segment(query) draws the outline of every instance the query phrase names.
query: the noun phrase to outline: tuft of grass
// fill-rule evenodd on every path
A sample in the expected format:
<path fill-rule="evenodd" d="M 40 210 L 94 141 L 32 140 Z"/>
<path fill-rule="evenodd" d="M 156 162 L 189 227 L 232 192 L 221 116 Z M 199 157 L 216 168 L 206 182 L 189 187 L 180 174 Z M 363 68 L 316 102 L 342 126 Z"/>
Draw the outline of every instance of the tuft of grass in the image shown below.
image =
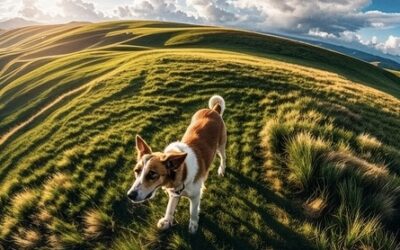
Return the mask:
<path fill-rule="evenodd" d="M 316 191 L 313 195 L 304 202 L 302 206 L 303 206 L 304 211 L 307 216 L 313 219 L 316 219 L 321 217 L 324 211 L 328 205 L 329 199 L 329 195 L 326 187 L 322 191 L 320 190 Z"/>
<path fill-rule="evenodd" d="M 268 152 L 271 152 L 271 155 L 278 155 L 284 153 L 285 149 L 285 143 L 290 137 L 293 132 L 293 128 L 275 119 L 271 119 L 273 120 L 268 121 L 261 133 L 261 137 L 263 138 L 263 144 L 268 150 Z"/>
<path fill-rule="evenodd" d="M 112 218 L 111 216 L 110 216 L 106 213 L 97 209 L 92 209 L 88 211 L 84 215 L 83 219 L 85 236 L 89 238 L 90 239 L 96 239 L 100 237 L 111 237 L 115 229 L 115 223 Z"/>
<path fill-rule="evenodd" d="M 334 162 L 335 167 L 345 175 L 352 175 L 357 176 L 361 178 L 370 183 L 378 182 L 378 183 L 382 182 L 382 184 L 386 182 L 389 175 L 389 173 L 385 165 L 379 165 L 368 162 L 355 156 L 345 152 L 331 152 L 327 154 L 326 160 L 330 162 Z"/>
<path fill-rule="evenodd" d="M 82 234 L 78 230 L 76 225 L 66 222 L 57 218 L 53 218 L 52 222 L 48 225 L 48 229 L 51 233 L 48 239 L 49 243 L 53 248 L 58 249 L 72 249 L 85 247 L 86 243 Z"/>
<path fill-rule="evenodd" d="M 39 231 L 34 229 L 19 229 L 17 233 L 13 234 L 12 239 L 14 244 L 20 248 L 21 249 L 37 249 L 43 242 L 43 237 Z"/>
<path fill-rule="evenodd" d="M 314 138 L 311 134 L 307 133 L 300 133 L 288 142 L 286 147 L 287 159 L 287 166 L 290 170 L 291 174 L 290 179 L 300 190 L 308 190 L 315 176 L 315 172 L 319 171 L 319 165 L 322 161 L 322 158 L 328 149 L 330 145 L 326 142 L 319 138 Z"/>
<path fill-rule="evenodd" d="M 379 218 L 375 217 L 370 219 L 363 219 L 358 209 L 356 212 L 347 210 L 345 215 L 340 215 L 346 218 L 345 227 L 345 236 L 343 240 L 343 247 L 349 249 L 353 248 L 358 245 L 362 242 L 373 237 L 380 228 Z"/>
<path fill-rule="evenodd" d="M 394 187 L 390 181 L 384 185 L 379 187 L 379 192 L 369 193 L 365 200 L 365 204 L 366 210 L 373 214 L 378 215 L 384 220 L 388 222 L 389 221 L 396 216 L 396 205 L 400 197 L 400 187 L 396 185 Z"/>
<path fill-rule="evenodd" d="M 63 173 L 56 173 L 44 183 L 44 186 L 41 198 L 41 205 L 44 206 L 48 205 L 50 203 L 55 202 L 56 197 L 60 200 L 60 199 L 63 195 L 64 194 L 73 188 L 73 184 L 71 181 L 69 176 Z"/>
<path fill-rule="evenodd" d="M 382 143 L 376 138 L 366 133 L 361 133 L 363 134 L 358 135 L 356 139 L 357 142 L 360 148 L 364 150 L 370 150 L 372 151 L 378 149 L 382 146 Z"/>
<path fill-rule="evenodd" d="M 33 213 L 36 207 L 37 201 L 37 194 L 35 190 L 27 189 L 19 193 L 18 193 L 11 198 L 11 205 L 8 212 L 3 218 L 0 229 L 0 239 L 4 239 L 11 235 L 11 234 L 17 226 L 20 221 L 27 220 L 28 216 Z"/>
<path fill-rule="evenodd" d="M 341 182 L 337 184 L 338 192 L 340 198 L 340 202 L 343 206 L 339 207 L 342 208 L 346 207 L 345 208 L 353 211 L 357 211 L 362 207 L 363 197 L 363 190 L 358 183 L 356 179 L 352 178 L 348 179 L 346 179 Z"/>
<path fill-rule="evenodd" d="M 129 233 L 122 233 L 121 235 L 117 236 L 117 237 L 113 242 L 111 248 L 117 250 L 140 250 L 144 249 L 140 243 L 137 239 L 137 234 Z"/>
<path fill-rule="evenodd" d="M 11 204 L 10 213 L 14 218 L 19 219 L 20 219 L 28 215 L 35 208 L 37 201 L 37 192 L 34 190 L 27 189 L 15 195 L 11 198 Z"/>

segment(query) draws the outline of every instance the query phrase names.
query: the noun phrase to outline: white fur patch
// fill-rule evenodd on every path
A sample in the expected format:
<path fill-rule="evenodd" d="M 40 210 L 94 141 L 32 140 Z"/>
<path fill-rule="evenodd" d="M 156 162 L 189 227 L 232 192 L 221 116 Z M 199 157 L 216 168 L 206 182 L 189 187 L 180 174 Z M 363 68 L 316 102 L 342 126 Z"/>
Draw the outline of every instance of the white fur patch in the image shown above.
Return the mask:
<path fill-rule="evenodd" d="M 219 95 L 216 95 L 212 96 L 209 100 L 209 108 L 211 109 L 218 103 L 220 105 L 221 109 L 221 116 L 223 115 L 225 108 L 225 103 L 224 99 L 220 96 Z"/>
<path fill-rule="evenodd" d="M 166 147 L 164 151 L 165 153 L 173 151 L 183 152 L 187 153 L 187 155 L 185 161 L 187 168 L 187 176 L 185 180 L 185 185 L 189 184 L 189 183 L 193 182 L 199 168 L 196 154 L 195 153 L 188 145 L 182 142 L 173 142 Z"/>

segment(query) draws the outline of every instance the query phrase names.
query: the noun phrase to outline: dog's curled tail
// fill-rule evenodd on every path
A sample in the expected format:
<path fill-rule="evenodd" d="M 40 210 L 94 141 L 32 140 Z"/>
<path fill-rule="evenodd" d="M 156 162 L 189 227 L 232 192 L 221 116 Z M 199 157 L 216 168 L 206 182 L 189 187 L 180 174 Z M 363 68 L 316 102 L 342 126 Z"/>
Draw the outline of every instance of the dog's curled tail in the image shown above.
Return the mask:
<path fill-rule="evenodd" d="M 213 95 L 209 100 L 209 108 L 216 111 L 217 112 L 222 116 L 225 109 L 225 103 L 224 99 L 221 96 L 217 95 Z"/>

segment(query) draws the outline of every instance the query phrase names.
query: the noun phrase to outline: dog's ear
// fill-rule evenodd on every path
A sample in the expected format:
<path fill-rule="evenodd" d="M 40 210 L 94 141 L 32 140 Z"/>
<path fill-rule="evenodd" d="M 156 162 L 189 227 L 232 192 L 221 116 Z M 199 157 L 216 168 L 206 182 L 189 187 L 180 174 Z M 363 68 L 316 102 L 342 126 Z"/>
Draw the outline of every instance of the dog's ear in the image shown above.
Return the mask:
<path fill-rule="evenodd" d="M 150 147 L 139 135 L 136 135 L 136 148 L 138 155 L 138 159 L 140 159 L 143 155 L 147 154 L 151 154 L 152 152 L 151 148 Z"/>
<path fill-rule="evenodd" d="M 187 154 L 188 153 L 177 153 L 173 152 L 175 153 L 167 153 L 161 160 L 165 165 L 167 169 L 171 170 L 175 170 L 179 168 L 182 164 L 186 158 Z"/>

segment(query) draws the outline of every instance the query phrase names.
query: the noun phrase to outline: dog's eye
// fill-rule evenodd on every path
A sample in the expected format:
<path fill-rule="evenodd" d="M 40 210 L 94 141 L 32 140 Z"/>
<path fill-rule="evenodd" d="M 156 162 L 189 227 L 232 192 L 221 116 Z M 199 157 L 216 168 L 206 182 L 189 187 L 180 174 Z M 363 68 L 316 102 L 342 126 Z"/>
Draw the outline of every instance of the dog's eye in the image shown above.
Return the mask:
<path fill-rule="evenodd" d="M 157 173 L 154 171 L 149 171 L 149 172 L 146 177 L 150 180 L 154 180 L 158 178 L 159 177 L 158 173 Z"/>

